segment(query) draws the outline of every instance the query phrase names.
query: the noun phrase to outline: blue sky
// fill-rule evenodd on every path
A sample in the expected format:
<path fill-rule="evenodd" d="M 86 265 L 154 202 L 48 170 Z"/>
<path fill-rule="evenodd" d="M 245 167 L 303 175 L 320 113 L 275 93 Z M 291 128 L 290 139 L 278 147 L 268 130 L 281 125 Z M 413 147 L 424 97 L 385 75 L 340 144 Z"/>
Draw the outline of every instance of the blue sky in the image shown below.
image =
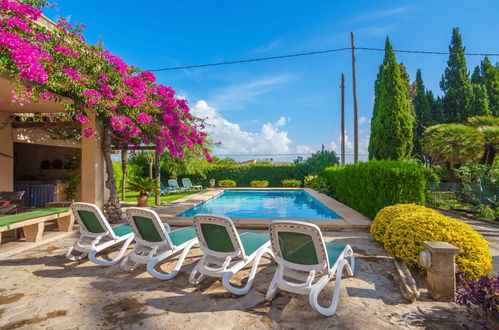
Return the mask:
<path fill-rule="evenodd" d="M 349 31 L 355 31 L 357 46 L 382 48 L 388 34 L 395 49 L 433 50 L 446 51 L 453 27 L 460 27 L 466 49 L 473 52 L 499 52 L 497 41 L 499 1 L 436 0 L 430 1 L 253 1 L 119 1 L 88 1 L 60 1 L 55 9 L 44 10 L 48 18 L 66 17 L 72 22 L 81 22 L 87 25 L 86 38 L 91 44 L 102 38 L 107 49 L 120 56 L 128 63 L 144 69 L 152 69 L 304 52 L 349 46 Z M 340 131 L 340 76 L 343 71 L 346 76 L 346 97 L 348 153 L 353 153 L 353 106 L 351 90 L 351 65 L 349 52 L 343 52 L 272 61 L 197 69 L 160 72 L 156 74 L 159 82 L 175 89 L 178 94 L 188 99 L 193 112 L 211 122 L 214 138 L 224 144 L 215 150 L 215 154 L 285 154 L 306 153 L 319 149 L 321 144 L 338 151 Z M 360 159 L 366 158 L 373 99 L 373 83 L 384 53 L 358 50 L 357 55 L 357 73 L 360 125 Z M 421 68 L 426 86 L 438 94 L 440 77 L 446 65 L 447 57 L 442 55 L 397 54 L 397 59 L 405 63 L 413 80 L 417 68 Z M 467 57 L 468 69 L 472 69 L 483 58 Z M 273 160 L 290 160 L 296 156 L 275 156 Z M 242 156 L 237 159 L 263 158 L 259 156 Z"/>

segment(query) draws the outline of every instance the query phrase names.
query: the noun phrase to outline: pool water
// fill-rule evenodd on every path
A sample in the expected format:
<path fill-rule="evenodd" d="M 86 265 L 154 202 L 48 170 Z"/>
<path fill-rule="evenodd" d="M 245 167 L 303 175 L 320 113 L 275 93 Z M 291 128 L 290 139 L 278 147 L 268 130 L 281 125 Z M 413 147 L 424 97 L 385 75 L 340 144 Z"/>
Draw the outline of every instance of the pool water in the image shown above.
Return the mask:
<path fill-rule="evenodd" d="M 191 217 L 197 214 L 208 214 L 223 215 L 235 218 L 261 218 L 284 219 L 341 219 L 341 217 L 303 190 L 225 190 L 224 192 L 178 215 L 178 217 Z"/>

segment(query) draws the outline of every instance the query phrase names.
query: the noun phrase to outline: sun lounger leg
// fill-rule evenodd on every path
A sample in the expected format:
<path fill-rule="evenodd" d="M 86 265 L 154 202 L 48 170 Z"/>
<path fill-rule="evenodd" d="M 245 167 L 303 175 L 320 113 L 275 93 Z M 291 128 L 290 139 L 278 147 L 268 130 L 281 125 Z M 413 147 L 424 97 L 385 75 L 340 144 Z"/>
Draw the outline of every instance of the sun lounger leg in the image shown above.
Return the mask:
<path fill-rule="evenodd" d="M 198 271 L 199 265 L 204 263 L 205 256 L 204 255 L 194 268 L 190 275 L 189 280 L 189 281 L 192 285 L 196 285 L 199 284 L 204 277 L 204 274 L 203 274 Z M 199 273 L 199 274 L 196 278 L 197 273 Z"/>
<path fill-rule="evenodd" d="M 174 278 L 178 273 L 188 253 L 192 247 L 192 246 L 198 242 L 194 241 L 185 246 L 182 253 L 179 258 L 177 263 L 173 271 L 169 273 L 163 273 L 157 272 L 154 268 L 157 263 L 164 259 L 153 258 L 147 265 L 147 271 L 153 276 L 159 279 L 164 280 L 168 280 Z"/>
<path fill-rule="evenodd" d="M 244 295 L 248 293 L 252 287 L 254 278 L 261 258 L 266 252 L 273 257 L 273 253 L 270 249 L 266 248 L 260 251 L 255 257 L 248 280 L 246 284 L 243 288 L 237 288 L 231 285 L 230 281 L 233 276 L 245 265 L 241 263 L 241 266 L 228 273 L 223 276 L 222 281 L 223 284 L 226 289 L 234 294 L 239 295 Z"/>
<path fill-rule="evenodd" d="M 75 250 L 75 246 L 73 246 L 67 251 L 66 255 L 65 255 L 68 260 L 74 261 L 78 261 L 85 258 L 88 254 L 88 252 L 82 252 L 82 253 L 78 255 L 74 255 L 73 252 Z"/>
<path fill-rule="evenodd" d="M 330 316 L 334 314 L 337 308 L 339 297 L 341 281 L 344 266 L 349 263 L 344 259 L 337 261 L 339 262 L 336 274 L 334 289 L 333 294 L 332 301 L 330 306 L 325 308 L 320 305 L 318 301 L 318 297 L 320 293 L 328 283 L 330 279 L 330 275 L 325 275 L 321 278 L 313 289 L 310 293 L 309 298 L 310 305 L 316 310 L 320 313 L 325 316 Z"/>
<path fill-rule="evenodd" d="M 269 301 L 273 300 L 277 291 L 277 281 L 281 279 L 282 277 L 283 271 L 283 267 L 279 265 L 273 277 L 268 290 L 266 294 L 265 299 Z"/>
<path fill-rule="evenodd" d="M 121 259 L 126 251 L 131 242 L 133 241 L 134 237 L 132 234 L 128 239 L 125 240 L 121 249 L 116 257 L 110 261 L 106 261 L 97 259 L 96 254 L 102 250 L 97 249 L 93 249 L 89 254 L 89 259 L 95 263 L 101 265 L 105 266 L 109 266 L 117 264 Z"/>

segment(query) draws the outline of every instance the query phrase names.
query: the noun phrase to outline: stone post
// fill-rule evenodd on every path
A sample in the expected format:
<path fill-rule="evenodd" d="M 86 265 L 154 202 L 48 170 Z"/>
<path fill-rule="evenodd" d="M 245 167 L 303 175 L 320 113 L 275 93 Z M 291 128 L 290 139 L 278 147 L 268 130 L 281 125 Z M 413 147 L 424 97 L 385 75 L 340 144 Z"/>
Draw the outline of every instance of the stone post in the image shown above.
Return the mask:
<path fill-rule="evenodd" d="M 213 188 L 215 187 L 215 179 L 211 179 L 210 182 L 210 187 Z"/>
<path fill-rule="evenodd" d="M 441 301 L 455 301 L 456 284 L 455 263 L 455 254 L 459 254 L 459 248 L 456 247 L 446 242 L 428 242 L 426 241 L 422 243 L 426 250 L 422 251 L 420 255 L 420 261 L 423 266 L 427 268 L 427 281 L 429 294 L 434 300 Z"/>

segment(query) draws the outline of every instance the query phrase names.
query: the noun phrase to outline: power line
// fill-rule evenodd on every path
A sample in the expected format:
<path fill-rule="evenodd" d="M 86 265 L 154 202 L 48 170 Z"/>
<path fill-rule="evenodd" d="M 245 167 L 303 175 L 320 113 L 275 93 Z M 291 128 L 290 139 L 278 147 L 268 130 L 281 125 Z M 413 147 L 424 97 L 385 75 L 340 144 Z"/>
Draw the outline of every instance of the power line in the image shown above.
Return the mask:
<path fill-rule="evenodd" d="M 155 72 L 166 71 L 171 71 L 175 70 L 208 67 L 227 65 L 255 62 L 282 59 L 296 57 L 315 55 L 329 53 L 347 51 L 352 49 L 352 47 L 344 47 L 346 48 L 341 48 L 325 50 L 291 54 L 275 56 L 229 61 L 210 63 L 183 66 L 171 67 L 154 69 L 146 70 Z M 399 53 L 425 54 L 438 55 L 449 55 L 454 53 L 449 52 L 437 51 L 406 50 L 393 50 L 394 52 Z M 499 53 L 464 53 L 465 56 L 499 56 Z M 384 48 L 358 47 L 355 47 L 356 50 L 375 51 L 385 51 Z"/>
<path fill-rule="evenodd" d="M 149 71 L 166 71 L 184 69 L 196 68 L 214 66 L 228 65 L 233 64 L 253 62 L 280 59 L 285 58 L 305 56 L 335 52 L 344 51 L 351 48 L 337 48 L 339 49 L 334 49 L 302 53 L 283 55 L 277 56 L 248 59 L 230 61 L 204 64 L 184 66 L 165 68 L 146 70 Z"/>

